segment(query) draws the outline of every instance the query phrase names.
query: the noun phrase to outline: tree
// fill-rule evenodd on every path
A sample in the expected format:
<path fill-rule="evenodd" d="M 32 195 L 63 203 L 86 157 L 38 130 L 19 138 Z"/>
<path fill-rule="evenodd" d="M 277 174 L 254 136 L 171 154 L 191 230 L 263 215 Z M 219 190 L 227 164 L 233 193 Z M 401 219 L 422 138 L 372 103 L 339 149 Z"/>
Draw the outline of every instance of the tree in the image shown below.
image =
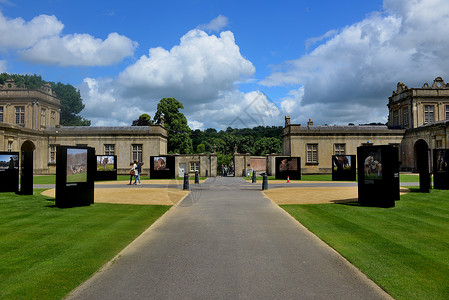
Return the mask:
<path fill-rule="evenodd" d="M 75 89 L 72 85 L 67 84 L 63 84 L 59 82 L 56 84 L 52 83 L 52 88 L 55 92 L 57 96 L 61 101 L 61 119 L 60 124 L 64 126 L 90 126 L 91 122 L 90 120 L 87 120 L 78 115 L 84 108 L 85 106 L 82 102 L 80 91 Z"/>
<path fill-rule="evenodd" d="M 155 124 L 161 124 L 163 119 L 164 125 L 168 132 L 168 143 L 167 148 L 169 153 L 189 154 L 193 152 L 192 141 L 191 136 L 190 138 L 191 131 L 187 123 L 187 120 L 183 113 L 178 111 L 183 108 L 183 104 L 174 98 L 162 98 L 157 106 L 157 110 L 154 117 Z"/>
<path fill-rule="evenodd" d="M 196 153 L 204 153 L 206 152 L 206 148 L 205 144 L 200 144 L 197 146 Z"/>
<path fill-rule="evenodd" d="M 282 149 L 282 143 L 279 139 L 271 137 L 265 137 L 258 140 L 254 143 L 254 149 L 255 155 L 264 155 L 272 153 L 281 153 Z"/>
<path fill-rule="evenodd" d="M 138 119 L 133 121 L 131 126 L 149 126 L 153 124 L 153 120 L 152 122 L 150 115 L 146 114 L 141 114 Z"/>

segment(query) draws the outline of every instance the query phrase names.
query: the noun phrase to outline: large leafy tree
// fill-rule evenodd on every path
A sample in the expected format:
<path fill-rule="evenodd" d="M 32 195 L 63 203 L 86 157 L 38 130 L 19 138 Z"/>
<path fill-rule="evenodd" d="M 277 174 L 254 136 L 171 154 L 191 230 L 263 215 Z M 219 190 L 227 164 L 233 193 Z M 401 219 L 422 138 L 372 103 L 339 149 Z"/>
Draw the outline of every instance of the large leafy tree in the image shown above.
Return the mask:
<path fill-rule="evenodd" d="M 78 115 L 84 108 L 85 106 L 82 102 L 80 91 L 76 89 L 71 85 L 58 82 L 57 84 L 52 83 L 52 88 L 55 92 L 57 96 L 61 101 L 61 117 L 60 124 L 64 126 L 90 126 L 91 122 L 85 119 Z"/>
<path fill-rule="evenodd" d="M 257 155 L 264 155 L 272 153 L 281 153 L 282 149 L 282 143 L 280 139 L 278 139 L 271 137 L 265 137 L 258 140 L 254 143 L 254 154 Z"/>
<path fill-rule="evenodd" d="M 66 126 L 89 126 L 91 122 L 78 115 L 84 108 L 84 105 L 79 90 L 69 84 L 57 83 L 44 81 L 41 76 L 35 75 L 23 75 L 2 73 L 0 76 L 0 83 L 3 84 L 6 79 L 13 79 L 18 86 L 24 86 L 29 89 L 39 89 L 47 83 L 50 83 L 54 92 L 61 102 L 61 113 L 60 124 Z"/>
<path fill-rule="evenodd" d="M 154 117 L 155 124 L 160 124 L 164 121 L 164 125 L 168 132 L 168 143 L 167 147 L 168 153 L 174 154 L 172 153 L 188 154 L 193 153 L 192 140 L 190 136 L 191 131 L 187 123 L 186 117 L 179 110 L 184 108 L 181 102 L 180 102 L 174 98 L 162 98 L 157 106 L 157 110 Z"/>

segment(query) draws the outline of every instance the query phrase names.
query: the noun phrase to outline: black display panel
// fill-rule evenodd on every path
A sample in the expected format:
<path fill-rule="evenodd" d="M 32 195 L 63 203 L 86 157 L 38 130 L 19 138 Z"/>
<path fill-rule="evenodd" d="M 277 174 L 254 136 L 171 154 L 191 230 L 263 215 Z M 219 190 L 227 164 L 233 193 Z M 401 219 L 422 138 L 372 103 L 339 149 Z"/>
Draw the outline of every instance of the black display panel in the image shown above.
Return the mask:
<path fill-rule="evenodd" d="M 96 168 L 96 164 L 95 149 L 90 147 L 68 146 L 57 146 L 56 153 L 57 157 L 56 162 L 56 206 L 61 208 L 65 207 L 86 206 L 94 203 L 94 180 Z"/>
<path fill-rule="evenodd" d="M 18 192 L 19 184 L 19 152 L 0 152 L 0 192 Z"/>
<path fill-rule="evenodd" d="M 358 200 L 360 204 L 369 206 L 390 207 L 395 207 L 395 200 L 399 200 L 400 195 L 399 180 L 399 155 L 398 148 L 386 145 L 384 146 L 363 146 L 357 148 L 358 182 Z"/>
<path fill-rule="evenodd" d="M 287 179 L 288 176 L 290 180 L 300 180 L 301 178 L 301 161 L 300 157 L 276 157 L 275 161 L 276 165 L 276 171 L 275 178 L 278 179 Z"/>
<path fill-rule="evenodd" d="M 433 164 L 434 186 L 435 189 L 442 189 L 446 190 L 449 189 L 449 149 L 435 149 L 433 152 Z"/>
<path fill-rule="evenodd" d="M 356 181 L 356 155 L 332 155 L 332 181 Z"/>
<path fill-rule="evenodd" d="M 20 190 L 20 194 L 25 195 L 33 195 L 33 151 L 22 151 L 21 156 L 21 174 L 20 179 L 21 177 Z"/>
<path fill-rule="evenodd" d="M 150 178 L 157 179 L 168 179 L 175 178 L 175 157 L 173 156 L 151 156 L 150 159 Z"/>
<path fill-rule="evenodd" d="M 117 180 L 117 156 L 111 155 L 96 155 L 96 166 L 95 181 L 108 180 Z"/>

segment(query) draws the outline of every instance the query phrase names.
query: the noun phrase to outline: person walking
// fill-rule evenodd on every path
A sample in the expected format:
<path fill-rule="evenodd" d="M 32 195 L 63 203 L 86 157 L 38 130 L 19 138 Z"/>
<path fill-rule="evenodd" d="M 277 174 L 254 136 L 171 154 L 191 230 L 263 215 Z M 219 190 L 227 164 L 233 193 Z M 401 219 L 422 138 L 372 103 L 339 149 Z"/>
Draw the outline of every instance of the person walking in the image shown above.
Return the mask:
<path fill-rule="evenodd" d="M 140 177 L 141 171 L 141 162 L 138 162 L 136 159 L 134 162 L 136 165 L 136 172 L 135 176 L 137 180 L 138 179 L 139 182 L 138 185 L 141 185 L 141 181 Z"/>
<path fill-rule="evenodd" d="M 133 168 L 134 174 L 134 183 L 132 184 L 137 185 L 137 176 L 138 172 L 137 167 L 137 161 L 136 159 L 133 163 L 132 170 Z"/>
<path fill-rule="evenodd" d="M 134 169 L 134 165 L 131 161 L 130 166 L 130 181 L 128 185 L 131 185 L 132 183 L 133 176 L 135 175 Z"/>

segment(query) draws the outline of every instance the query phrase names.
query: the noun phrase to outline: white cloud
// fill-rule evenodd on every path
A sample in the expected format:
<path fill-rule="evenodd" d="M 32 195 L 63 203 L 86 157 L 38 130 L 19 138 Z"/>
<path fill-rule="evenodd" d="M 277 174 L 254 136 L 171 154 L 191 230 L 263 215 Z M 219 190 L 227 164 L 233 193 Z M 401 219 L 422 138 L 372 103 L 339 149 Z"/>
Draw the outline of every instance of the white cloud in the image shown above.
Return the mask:
<path fill-rule="evenodd" d="M 137 119 L 141 114 L 146 113 L 139 104 L 134 102 L 130 99 L 126 99 L 120 96 L 120 88 L 115 86 L 114 80 L 109 78 L 101 79 L 85 78 L 79 87 L 85 107 L 82 113 L 83 116 L 92 121 L 92 124 L 96 126 L 127 126 L 131 125 L 133 120 Z"/>
<path fill-rule="evenodd" d="M 27 22 L 21 18 L 9 19 L 0 12 L 0 34 L 1 38 L 0 51 L 19 51 L 21 59 L 39 64 L 57 65 L 64 66 L 103 66 L 118 63 L 126 57 L 133 55 L 137 45 L 137 43 L 124 36 L 111 32 L 105 40 L 98 39 L 88 34 L 74 34 L 62 35 L 62 31 L 65 26 L 54 16 L 42 15 L 34 17 L 31 21 Z"/>
<path fill-rule="evenodd" d="M 27 22 L 21 18 L 11 19 L 6 18 L 0 11 L 0 35 L 1 37 L 0 50 L 21 49 L 27 48 L 32 46 L 40 40 L 46 38 L 59 35 L 64 26 L 55 16 L 41 15 L 33 18 L 31 21 Z"/>
<path fill-rule="evenodd" d="M 229 22 L 228 18 L 222 15 L 219 15 L 208 23 L 206 24 L 202 24 L 197 27 L 198 29 L 203 30 L 209 32 L 219 32 L 223 29 L 227 27 Z"/>
<path fill-rule="evenodd" d="M 117 33 L 110 33 L 105 40 L 98 39 L 88 34 L 77 34 L 61 36 L 57 36 L 40 40 L 39 42 L 29 49 L 23 51 L 21 57 L 26 60 L 41 64 L 68 66 L 102 66 L 109 65 L 120 62 L 124 57 L 132 56 L 138 44 L 128 38 Z"/>
<path fill-rule="evenodd" d="M 421 87 L 423 83 L 432 81 L 435 77 L 441 76 L 449 82 L 449 57 L 446 52 L 449 47 L 449 2 L 445 0 L 384 0 L 384 13 L 374 13 L 363 20 L 339 30 L 338 34 L 332 35 L 336 31 L 331 31 L 322 38 L 332 37 L 309 53 L 295 60 L 286 62 L 282 67 L 282 71 L 274 72 L 260 83 L 267 86 L 303 86 L 304 96 L 287 98 L 283 106 L 294 113 L 308 110 L 310 117 L 317 119 L 321 123 L 334 122 L 339 123 L 348 122 L 350 117 L 363 123 L 374 121 L 373 116 L 378 117 L 377 121 L 384 122 L 387 111 L 386 105 L 391 92 L 399 81 L 406 83 L 409 87 Z M 370 117 L 366 116 L 361 120 L 359 111 L 370 111 Z M 333 112 L 339 112 L 345 116 L 344 118 Z"/>
<path fill-rule="evenodd" d="M 220 92 L 234 89 L 234 82 L 252 76 L 255 71 L 254 65 L 240 54 L 240 49 L 235 43 L 233 32 L 226 31 L 221 33 L 219 37 L 207 34 L 200 30 L 191 30 L 182 37 L 179 45 L 173 47 L 169 51 L 159 47 L 150 49 L 148 56 L 144 55 L 135 63 L 119 74 L 118 82 L 127 88 L 129 95 L 142 94 L 155 98 L 168 97 L 174 97 L 186 104 L 208 102 L 217 98 Z"/>

